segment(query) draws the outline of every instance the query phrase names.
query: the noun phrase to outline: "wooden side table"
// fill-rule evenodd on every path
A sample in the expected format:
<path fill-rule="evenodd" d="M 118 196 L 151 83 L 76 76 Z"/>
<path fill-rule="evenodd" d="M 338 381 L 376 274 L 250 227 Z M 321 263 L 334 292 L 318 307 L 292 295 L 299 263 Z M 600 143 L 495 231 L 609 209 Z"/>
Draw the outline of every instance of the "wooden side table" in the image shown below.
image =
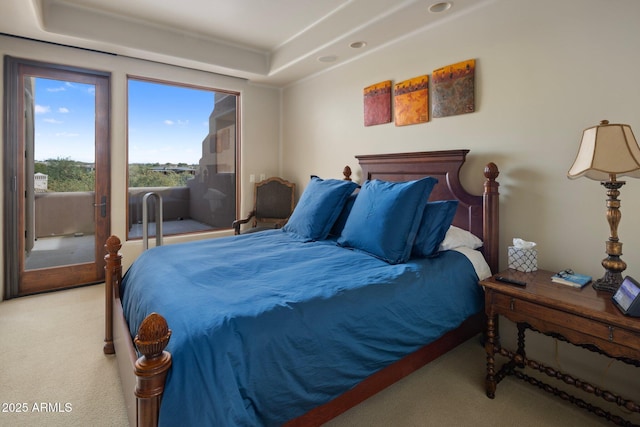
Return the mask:
<path fill-rule="evenodd" d="M 640 404 L 623 398 L 608 390 L 603 390 L 596 386 L 527 358 L 525 350 L 525 330 L 531 329 L 640 368 L 640 319 L 624 316 L 611 302 L 612 294 L 596 291 L 589 285 L 579 289 L 551 282 L 551 277 L 554 273 L 542 270 L 529 273 L 524 273 L 509 269 L 480 282 L 485 290 L 485 309 L 487 317 L 486 345 L 487 361 L 486 392 L 489 398 L 494 398 L 497 385 L 506 375 L 513 375 L 619 425 L 634 425 L 628 421 L 548 384 L 525 374 L 523 368 L 528 367 L 579 389 L 625 408 L 629 411 L 640 413 Z M 515 352 L 501 347 L 498 328 L 499 314 L 516 323 L 518 331 L 517 348 Z M 496 275 L 527 282 L 526 287 L 521 287 L 496 281 Z M 509 359 L 497 372 L 495 362 L 496 353 Z"/>

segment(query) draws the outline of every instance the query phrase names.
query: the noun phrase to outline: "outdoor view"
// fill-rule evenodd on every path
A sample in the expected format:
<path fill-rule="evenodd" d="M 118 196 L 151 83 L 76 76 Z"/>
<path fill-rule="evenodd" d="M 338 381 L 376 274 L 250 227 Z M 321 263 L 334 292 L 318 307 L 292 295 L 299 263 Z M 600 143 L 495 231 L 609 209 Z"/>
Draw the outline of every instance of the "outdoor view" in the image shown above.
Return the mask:
<path fill-rule="evenodd" d="M 149 236 L 155 235 L 154 223 L 160 218 L 160 202 L 155 203 L 160 197 L 162 207 L 163 235 L 222 228 L 229 228 L 235 217 L 235 160 L 236 144 L 235 137 L 237 96 L 207 89 L 173 85 L 130 78 L 128 85 L 128 178 L 129 238 L 135 238 L 141 235 L 146 220 Z M 143 203 L 148 203 L 148 218 L 144 218 Z M 144 196 L 150 193 L 156 197 L 145 202 Z"/>
<path fill-rule="evenodd" d="M 235 218 L 235 191 L 236 113 L 237 95 L 204 89 L 131 79 L 128 85 L 128 238 L 141 238 L 144 221 L 142 205 L 144 194 L 156 193 L 162 201 L 162 209 L 153 203 L 148 206 L 148 228 L 150 237 L 155 235 L 155 222 L 162 210 L 164 235 L 229 227 Z M 37 192 L 80 192 L 93 191 L 95 182 L 94 161 L 94 116 L 95 112 L 93 86 L 39 78 L 35 81 L 35 133 L 38 141 L 34 151 L 34 184 Z"/>
<path fill-rule="evenodd" d="M 93 191 L 95 187 L 94 163 L 95 159 L 94 137 L 95 133 L 95 89 L 93 85 L 40 78 L 35 78 L 34 132 L 37 142 L 34 146 L 34 159 L 35 187 L 37 192 L 60 192 Z"/>
<path fill-rule="evenodd" d="M 214 109 L 214 92 L 137 80 L 129 80 L 128 135 L 129 187 L 183 187 L 187 185 L 187 180 L 192 179 L 202 154 L 202 143 L 209 133 L 209 117 Z"/>
<path fill-rule="evenodd" d="M 25 231 L 25 271 L 72 264 L 93 263 L 95 259 L 95 245 L 96 223 L 95 217 L 96 165 L 96 85 L 30 76 L 25 79 L 25 175 L 26 191 L 24 215 Z"/>

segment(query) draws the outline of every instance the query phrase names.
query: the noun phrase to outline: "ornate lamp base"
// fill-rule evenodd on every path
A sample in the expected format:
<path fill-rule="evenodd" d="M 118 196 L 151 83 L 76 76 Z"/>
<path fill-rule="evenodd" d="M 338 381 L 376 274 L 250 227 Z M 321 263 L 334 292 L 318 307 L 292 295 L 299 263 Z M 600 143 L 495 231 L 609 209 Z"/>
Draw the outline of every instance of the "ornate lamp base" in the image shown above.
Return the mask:
<path fill-rule="evenodd" d="M 607 271 L 603 277 L 594 281 L 592 285 L 593 288 L 599 291 L 602 291 L 614 293 L 617 291 L 621 284 L 623 279 L 621 273 L 615 273 Z"/>
<path fill-rule="evenodd" d="M 616 292 L 623 280 L 622 273 L 627 267 L 626 263 L 619 258 L 622 253 L 622 244 L 619 240 L 617 229 L 621 218 L 620 207 L 620 202 L 618 199 L 620 187 L 626 183 L 623 181 L 616 181 L 615 175 L 612 175 L 610 181 L 600 182 L 607 190 L 607 220 L 610 226 L 610 236 L 606 244 L 606 252 L 608 256 L 601 262 L 606 271 L 605 275 L 600 279 L 596 280 L 592 285 L 594 289 L 609 292 Z"/>

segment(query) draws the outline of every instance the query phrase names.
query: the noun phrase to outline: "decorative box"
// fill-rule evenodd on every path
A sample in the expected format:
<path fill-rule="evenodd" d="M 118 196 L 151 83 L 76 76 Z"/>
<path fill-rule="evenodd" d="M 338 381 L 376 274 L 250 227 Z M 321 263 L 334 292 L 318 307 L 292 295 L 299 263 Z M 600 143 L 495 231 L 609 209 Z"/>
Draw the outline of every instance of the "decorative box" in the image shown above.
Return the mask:
<path fill-rule="evenodd" d="M 508 246 L 508 267 L 523 272 L 532 272 L 537 270 L 537 249 L 533 248 L 527 249 L 519 248 L 512 246 Z"/>

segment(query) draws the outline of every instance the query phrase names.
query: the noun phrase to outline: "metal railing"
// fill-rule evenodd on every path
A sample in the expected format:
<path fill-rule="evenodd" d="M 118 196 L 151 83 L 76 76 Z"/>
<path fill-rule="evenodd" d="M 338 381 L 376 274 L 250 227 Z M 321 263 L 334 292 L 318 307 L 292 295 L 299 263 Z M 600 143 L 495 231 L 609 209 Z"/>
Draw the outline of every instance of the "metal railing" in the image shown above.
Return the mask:
<path fill-rule="evenodd" d="M 142 229 L 143 250 L 148 250 L 148 205 L 150 197 L 155 199 L 155 228 L 156 246 L 162 246 L 162 235 L 163 211 L 162 196 L 155 192 L 147 192 L 142 199 L 142 213 L 143 219 Z"/>

